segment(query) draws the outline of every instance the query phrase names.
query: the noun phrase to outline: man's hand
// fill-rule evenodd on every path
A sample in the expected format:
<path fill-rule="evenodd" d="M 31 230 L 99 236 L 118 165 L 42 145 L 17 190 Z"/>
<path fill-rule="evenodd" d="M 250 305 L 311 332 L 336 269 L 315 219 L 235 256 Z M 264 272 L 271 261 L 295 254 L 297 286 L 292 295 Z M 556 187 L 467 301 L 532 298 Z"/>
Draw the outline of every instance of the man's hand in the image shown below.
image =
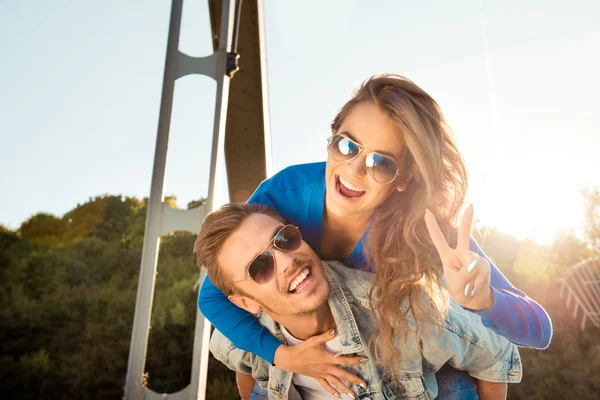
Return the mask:
<path fill-rule="evenodd" d="M 463 307 L 474 310 L 483 310 L 492 307 L 494 303 L 493 291 L 490 285 L 490 265 L 487 259 L 469 251 L 470 235 L 473 216 L 473 207 L 471 204 L 464 213 L 458 232 L 457 248 L 453 249 L 449 246 L 441 231 L 433 214 L 427 209 L 425 215 L 425 222 L 431 239 L 442 261 L 444 275 L 448 291 L 451 297 Z"/>
<path fill-rule="evenodd" d="M 300 344 L 293 346 L 287 346 L 283 345 L 279 346 L 275 354 L 274 363 L 280 368 L 290 372 L 314 378 L 330 393 L 335 396 L 339 397 L 340 393 L 351 394 L 354 396 L 354 392 L 342 382 L 342 380 L 349 381 L 366 388 L 366 383 L 361 379 L 347 371 L 339 367 L 339 365 L 347 365 L 358 364 L 363 360 L 369 360 L 365 357 L 359 356 L 350 357 L 344 356 L 337 357 L 324 349 L 324 344 L 335 337 L 335 331 L 333 329 L 320 335 L 312 337 Z"/>
<path fill-rule="evenodd" d="M 238 387 L 239 392 L 242 400 L 249 400 L 251 396 L 252 392 L 254 388 L 255 382 L 254 378 L 250 375 L 243 374 L 239 372 L 236 372 L 236 379 Z"/>

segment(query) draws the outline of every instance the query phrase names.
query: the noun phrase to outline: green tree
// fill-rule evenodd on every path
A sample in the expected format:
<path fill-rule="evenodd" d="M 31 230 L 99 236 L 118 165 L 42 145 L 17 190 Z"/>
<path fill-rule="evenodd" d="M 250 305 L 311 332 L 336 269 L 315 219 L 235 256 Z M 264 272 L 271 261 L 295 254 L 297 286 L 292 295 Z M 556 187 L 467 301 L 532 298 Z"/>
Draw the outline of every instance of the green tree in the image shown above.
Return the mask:
<path fill-rule="evenodd" d="M 49 247 L 62 246 L 64 243 L 64 235 L 66 230 L 66 226 L 63 220 L 47 213 L 38 213 L 27 220 L 22 224 L 18 231 L 18 233 L 22 238 L 35 244 L 41 247 Z"/>

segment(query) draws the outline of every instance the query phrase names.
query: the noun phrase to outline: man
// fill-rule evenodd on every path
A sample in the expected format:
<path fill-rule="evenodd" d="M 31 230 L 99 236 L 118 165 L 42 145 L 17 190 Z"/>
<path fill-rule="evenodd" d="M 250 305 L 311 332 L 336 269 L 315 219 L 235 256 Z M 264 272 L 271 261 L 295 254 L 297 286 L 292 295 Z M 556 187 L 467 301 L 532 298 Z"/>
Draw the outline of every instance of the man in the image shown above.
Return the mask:
<path fill-rule="evenodd" d="M 413 328 L 417 319 L 420 329 L 405 337 L 397 338 L 403 356 L 394 370 L 377 364 L 369 346 L 376 339 L 377 327 L 369 307 L 370 274 L 347 268 L 337 262 L 323 263 L 307 244 L 302 241 L 300 233 L 295 227 L 288 225 L 270 208 L 256 204 L 229 204 L 207 216 L 194 246 L 198 265 L 206 267 L 211 280 L 236 305 L 259 316 L 259 322 L 281 340 L 294 345 L 321 333 L 335 330 L 336 336 L 324 346 L 337 355 L 359 354 L 369 358 L 357 365 L 346 366 L 349 371 L 361 379 L 347 386 L 338 380 L 326 391 L 317 380 L 284 371 L 252 354 L 237 349 L 216 331 L 211 342 L 211 350 L 214 356 L 233 370 L 253 377 L 271 398 L 284 399 L 343 397 L 367 399 L 412 398 L 435 398 L 438 394 L 435 374 L 446 362 L 478 379 L 478 390 L 482 398 L 502 398 L 506 396 L 506 383 L 521 381 L 521 364 L 516 347 L 483 326 L 479 318 L 452 303 L 445 320 L 441 321 L 409 313 Z M 248 393 L 241 393 L 243 398 L 248 398 Z"/>

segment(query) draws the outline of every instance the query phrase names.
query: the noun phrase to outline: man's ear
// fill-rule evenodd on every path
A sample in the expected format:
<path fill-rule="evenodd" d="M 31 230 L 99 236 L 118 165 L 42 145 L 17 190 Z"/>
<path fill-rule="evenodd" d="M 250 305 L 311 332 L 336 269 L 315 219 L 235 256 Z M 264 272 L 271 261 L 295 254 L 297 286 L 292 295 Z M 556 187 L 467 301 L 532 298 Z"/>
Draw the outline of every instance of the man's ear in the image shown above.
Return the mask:
<path fill-rule="evenodd" d="M 233 303 L 239 307 L 251 313 L 255 314 L 261 311 L 262 307 L 254 300 L 248 297 L 237 294 L 228 295 L 228 299 Z"/>
<path fill-rule="evenodd" d="M 412 179 L 412 175 L 409 175 L 405 177 L 398 180 L 398 181 L 396 184 L 396 190 L 400 192 L 402 192 L 405 190 Z"/>

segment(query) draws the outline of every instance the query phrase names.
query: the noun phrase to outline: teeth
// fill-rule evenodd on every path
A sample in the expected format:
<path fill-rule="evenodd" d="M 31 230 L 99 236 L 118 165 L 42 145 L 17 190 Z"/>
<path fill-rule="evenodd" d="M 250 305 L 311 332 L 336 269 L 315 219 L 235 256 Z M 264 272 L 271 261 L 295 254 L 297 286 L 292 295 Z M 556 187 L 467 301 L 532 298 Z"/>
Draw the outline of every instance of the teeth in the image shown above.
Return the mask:
<path fill-rule="evenodd" d="M 348 189 L 354 191 L 358 192 L 362 192 L 364 191 L 360 188 L 353 185 L 349 182 L 344 179 L 343 177 L 339 176 L 340 183 Z"/>
<path fill-rule="evenodd" d="M 298 285 L 303 282 L 310 272 L 306 267 L 291 283 L 288 290 L 291 292 L 295 290 Z"/>

